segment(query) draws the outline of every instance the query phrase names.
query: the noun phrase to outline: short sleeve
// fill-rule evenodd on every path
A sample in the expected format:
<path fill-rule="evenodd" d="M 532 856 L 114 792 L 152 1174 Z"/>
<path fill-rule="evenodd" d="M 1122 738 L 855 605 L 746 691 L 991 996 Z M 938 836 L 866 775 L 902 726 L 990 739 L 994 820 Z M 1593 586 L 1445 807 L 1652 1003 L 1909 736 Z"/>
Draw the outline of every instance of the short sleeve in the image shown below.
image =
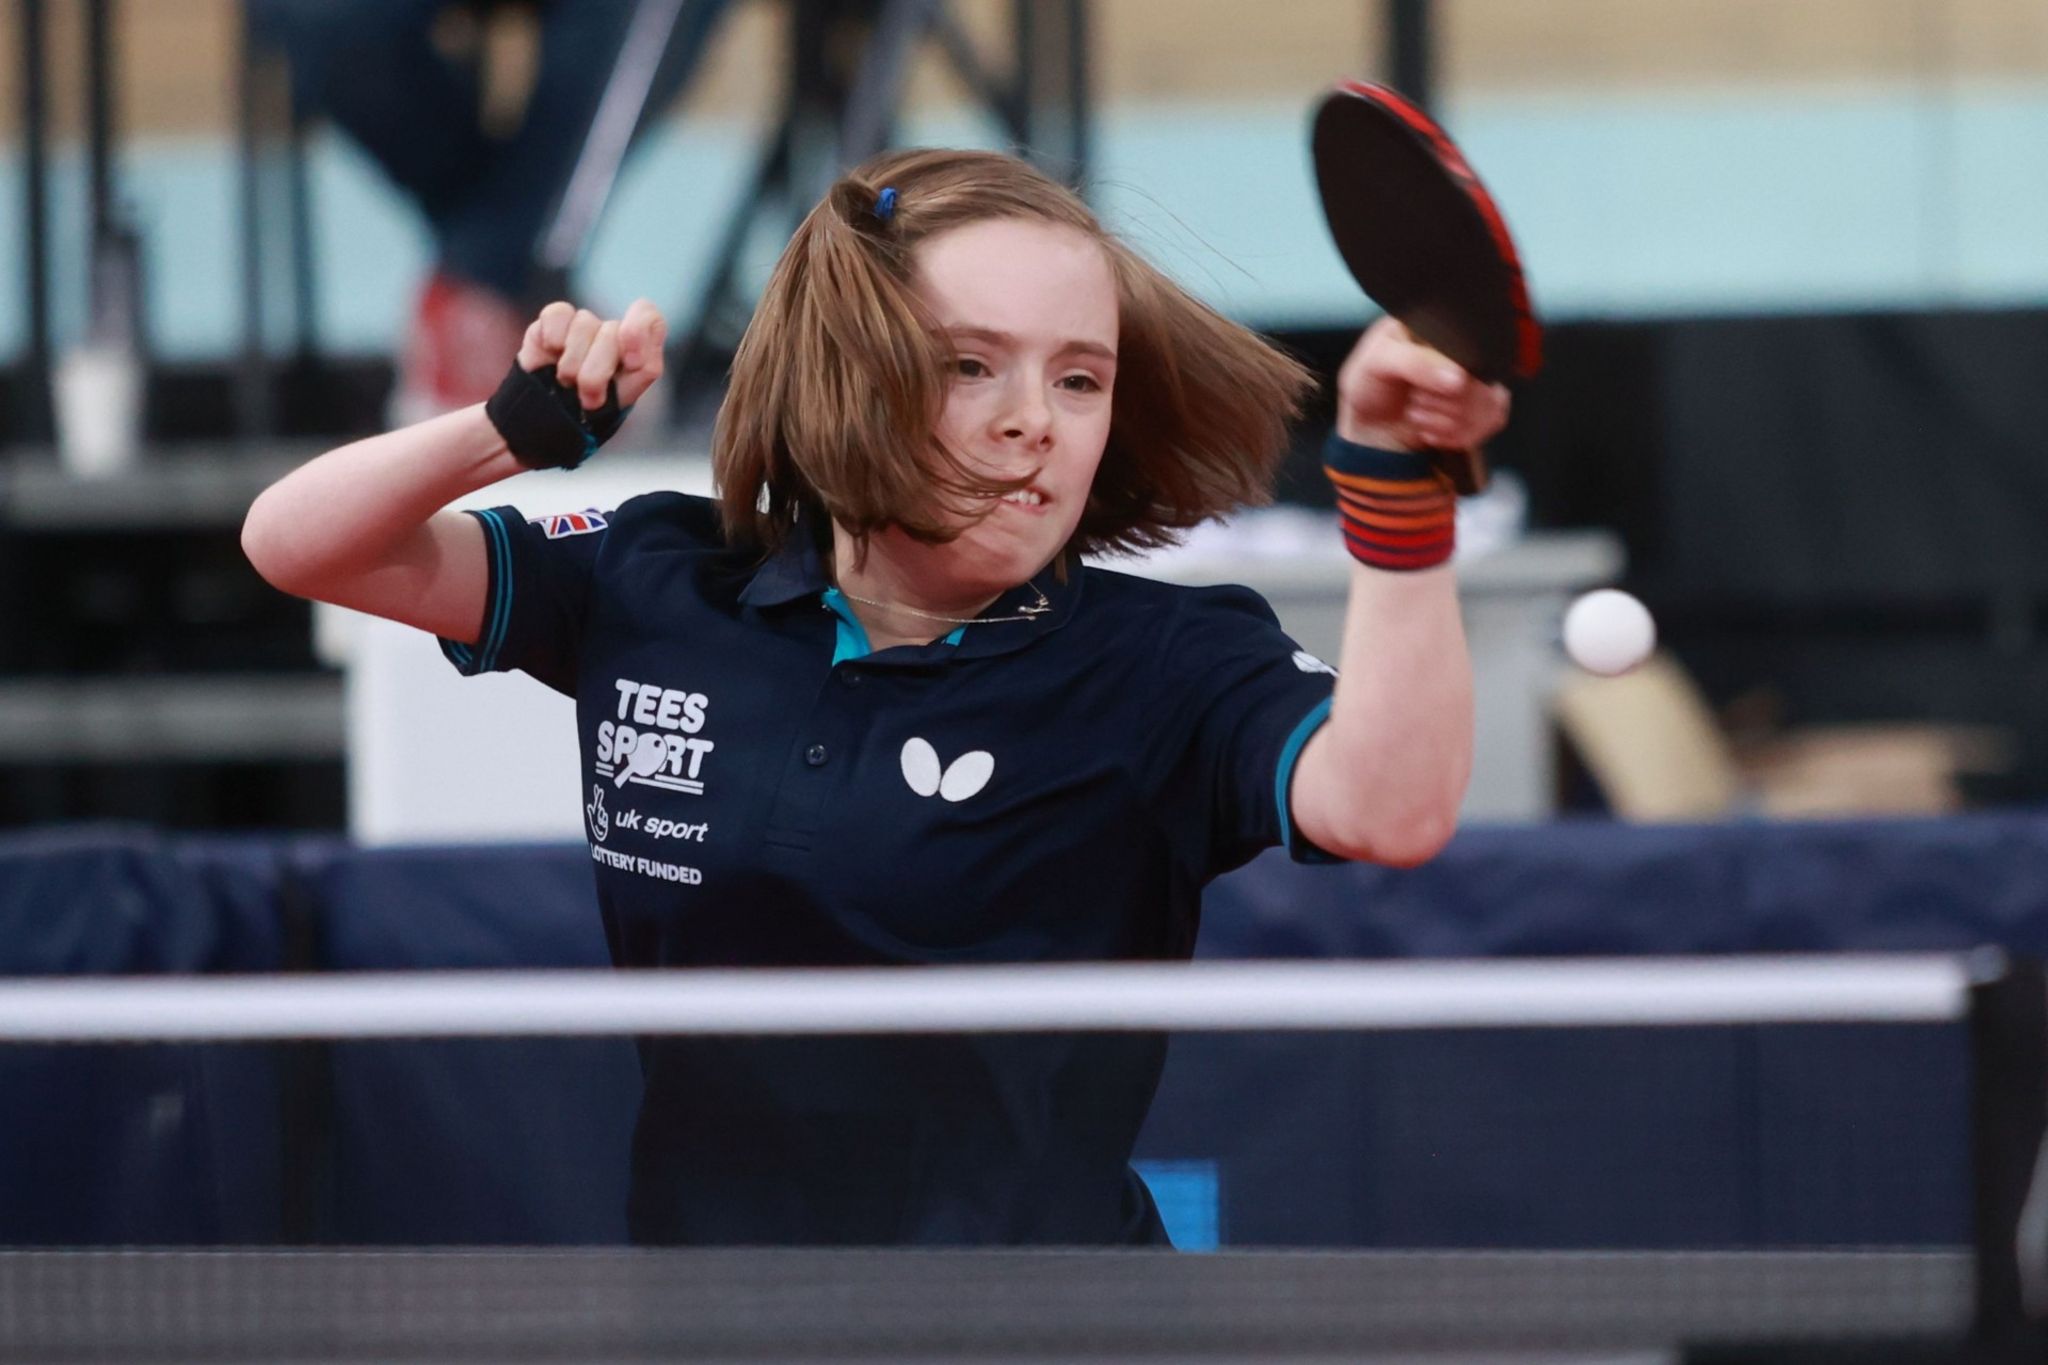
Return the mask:
<path fill-rule="evenodd" d="M 1177 789 L 1171 804 L 1187 827 L 1176 832 L 1182 845 L 1196 853 L 1204 876 L 1214 876 L 1241 864 L 1265 848 L 1282 844 L 1298 862 L 1336 861 L 1304 837 L 1293 822 L 1288 795 L 1295 766 L 1308 740 L 1329 716 L 1336 671 L 1286 635 L 1265 599 L 1245 587 L 1197 589 L 1184 601 L 1164 657 L 1164 686 L 1171 699 L 1160 714 L 1182 748 L 1172 764 Z"/>
<path fill-rule="evenodd" d="M 489 569 L 489 586 L 477 642 L 473 645 L 442 639 L 443 654 L 465 675 L 519 669 L 561 692 L 573 695 L 595 564 L 609 528 L 609 515 L 592 510 L 527 520 L 513 507 L 500 507 L 471 512 L 484 531 Z"/>

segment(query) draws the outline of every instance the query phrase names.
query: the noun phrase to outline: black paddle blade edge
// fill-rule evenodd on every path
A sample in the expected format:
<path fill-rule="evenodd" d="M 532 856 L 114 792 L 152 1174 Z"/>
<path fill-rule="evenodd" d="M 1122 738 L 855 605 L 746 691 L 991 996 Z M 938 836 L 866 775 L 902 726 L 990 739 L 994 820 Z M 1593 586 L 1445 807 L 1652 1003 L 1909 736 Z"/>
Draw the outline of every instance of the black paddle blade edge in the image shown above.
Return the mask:
<path fill-rule="evenodd" d="M 1486 382 L 1531 378 L 1542 366 L 1542 328 L 1534 316 L 1514 240 L 1492 199 L 1449 137 L 1419 109 L 1385 86 L 1347 80 L 1325 95 L 1315 112 L 1310 145 L 1326 222 L 1346 266 L 1368 296 L 1422 339 Z"/>

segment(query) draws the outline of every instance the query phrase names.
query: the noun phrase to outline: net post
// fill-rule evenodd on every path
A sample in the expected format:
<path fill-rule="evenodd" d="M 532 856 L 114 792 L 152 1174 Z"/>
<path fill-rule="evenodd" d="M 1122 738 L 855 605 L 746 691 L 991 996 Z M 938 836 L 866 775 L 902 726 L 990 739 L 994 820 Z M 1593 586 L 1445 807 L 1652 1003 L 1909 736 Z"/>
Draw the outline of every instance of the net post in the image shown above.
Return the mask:
<path fill-rule="evenodd" d="M 278 1075 L 279 1241 L 287 1246 L 310 1246 L 329 1240 L 334 1203 L 334 1146 L 337 1122 L 333 1067 L 334 1044 L 323 1039 L 284 1040 L 271 1045 Z M 316 888 L 309 854 L 293 851 L 279 865 L 278 901 L 283 935 L 281 972 L 312 974 L 326 970 L 322 900 Z"/>
<path fill-rule="evenodd" d="M 2004 1352 L 2038 1351 L 2043 1343 L 2042 1320 L 2048 1317 L 2048 1158 L 2043 1139 L 2048 1130 L 2048 977 L 2041 962 L 1987 950 L 1971 962 L 1969 1029 L 1974 1070 L 1972 1111 L 1975 1181 L 1976 1339 L 2002 1360 Z"/>

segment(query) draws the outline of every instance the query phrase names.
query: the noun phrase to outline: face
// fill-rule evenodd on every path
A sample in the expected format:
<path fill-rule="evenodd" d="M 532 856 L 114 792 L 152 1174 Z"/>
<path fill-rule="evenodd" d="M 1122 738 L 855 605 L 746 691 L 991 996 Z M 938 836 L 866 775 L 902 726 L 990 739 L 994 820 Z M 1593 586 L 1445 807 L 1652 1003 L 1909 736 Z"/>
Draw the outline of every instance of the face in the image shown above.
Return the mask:
<path fill-rule="evenodd" d="M 1080 518 L 1109 434 L 1119 323 L 1116 283 L 1108 259 L 1096 241 L 1077 229 L 1030 220 L 992 220 L 961 227 L 928 239 L 917 249 L 918 289 L 959 356 L 937 433 L 949 449 L 972 467 L 1002 477 L 1033 476 L 1029 489 L 1009 497 L 946 546 L 922 546 L 898 532 L 886 532 L 873 543 L 932 597 L 969 598 L 998 594 L 1036 574 L 1064 548 Z"/>

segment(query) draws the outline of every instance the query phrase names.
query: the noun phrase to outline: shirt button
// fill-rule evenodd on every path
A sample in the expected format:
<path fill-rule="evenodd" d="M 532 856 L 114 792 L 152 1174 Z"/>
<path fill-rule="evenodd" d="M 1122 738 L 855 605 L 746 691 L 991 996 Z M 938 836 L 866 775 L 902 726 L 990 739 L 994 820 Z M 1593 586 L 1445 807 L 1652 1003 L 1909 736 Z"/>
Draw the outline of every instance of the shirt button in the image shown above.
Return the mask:
<path fill-rule="evenodd" d="M 828 758 L 828 752 L 824 744 L 814 744 L 807 749 L 804 760 L 811 766 L 816 767 L 824 765 Z"/>

